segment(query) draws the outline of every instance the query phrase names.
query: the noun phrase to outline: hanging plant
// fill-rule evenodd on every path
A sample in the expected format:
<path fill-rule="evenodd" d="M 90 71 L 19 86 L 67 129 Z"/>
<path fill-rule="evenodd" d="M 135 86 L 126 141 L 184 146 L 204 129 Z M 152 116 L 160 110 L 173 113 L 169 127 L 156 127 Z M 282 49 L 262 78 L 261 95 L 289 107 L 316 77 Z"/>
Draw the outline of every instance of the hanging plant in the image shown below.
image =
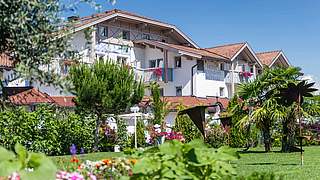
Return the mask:
<path fill-rule="evenodd" d="M 153 70 L 154 74 L 158 77 L 162 77 L 162 68 L 157 68 Z"/>
<path fill-rule="evenodd" d="M 252 76 L 253 74 L 249 72 L 242 72 L 239 74 L 246 78 L 248 78 Z"/>

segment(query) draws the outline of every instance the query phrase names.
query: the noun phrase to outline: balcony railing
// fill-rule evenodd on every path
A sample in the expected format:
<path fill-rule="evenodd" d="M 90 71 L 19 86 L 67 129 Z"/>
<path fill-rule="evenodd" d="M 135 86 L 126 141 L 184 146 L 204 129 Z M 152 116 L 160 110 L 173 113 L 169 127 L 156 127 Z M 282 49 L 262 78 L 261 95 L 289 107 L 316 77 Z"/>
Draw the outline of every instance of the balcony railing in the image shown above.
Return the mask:
<path fill-rule="evenodd" d="M 234 76 L 233 79 L 233 83 L 239 84 L 241 83 L 248 82 L 254 79 L 255 78 L 254 75 L 252 75 L 246 74 L 246 75 L 242 72 L 234 72 L 233 75 Z M 225 81 L 227 83 L 232 83 L 232 73 L 230 72 L 226 72 Z M 246 73 L 248 73 L 247 71 Z"/>
<path fill-rule="evenodd" d="M 206 80 L 224 81 L 225 77 L 225 71 L 217 70 L 206 69 L 204 70 L 205 74 Z"/>
<path fill-rule="evenodd" d="M 136 68 L 134 69 L 135 73 L 136 79 L 142 79 L 143 82 L 153 82 L 151 81 L 164 82 L 165 80 L 165 69 L 163 68 L 152 68 L 142 69 Z M 167 80 L 169 81 L 173 81 L 173 68 L 168 68 L 167 71 Z"/>

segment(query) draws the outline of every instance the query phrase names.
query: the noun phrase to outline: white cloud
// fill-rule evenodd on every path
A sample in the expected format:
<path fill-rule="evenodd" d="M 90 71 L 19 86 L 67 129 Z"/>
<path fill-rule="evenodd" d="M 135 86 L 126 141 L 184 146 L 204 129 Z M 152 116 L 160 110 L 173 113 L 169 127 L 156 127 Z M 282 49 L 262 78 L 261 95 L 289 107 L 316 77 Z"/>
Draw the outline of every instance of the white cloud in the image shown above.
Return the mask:
<path fill-rule="evenodd" d="M 315 76 L 310 74 L 308 74 L 304 75 L 301 79 L 303 80 L 307 80 L 309 82 L 315 82 L 314 88 L 317 88 L 318 89 L 317 94 L 319 94 L 320 92 L 320 79 Z"/>

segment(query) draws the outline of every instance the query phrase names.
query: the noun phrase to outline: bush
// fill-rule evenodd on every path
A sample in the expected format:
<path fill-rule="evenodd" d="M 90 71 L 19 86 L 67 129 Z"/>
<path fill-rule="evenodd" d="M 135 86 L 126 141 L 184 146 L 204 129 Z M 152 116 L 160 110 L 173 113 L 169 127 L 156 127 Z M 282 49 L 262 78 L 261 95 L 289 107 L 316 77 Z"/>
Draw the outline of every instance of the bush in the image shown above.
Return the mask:
<path fill-rule="evenodd" d="M 137 153 L 139 159 L 133 168 L 133 175 L 131 179 L 230 179 L 237 174 L 230 161 L 238 159 L 238 155 L 233 151 L 225 147 L 220 148 L 217 150 L 209 148 L 200 140 L 195 140 L 189 143 L 185 144 L 175 140 L 166 142 L 158 147 L 155 147 L 142 152 Z"/>
<path fill-rule="evenodd" d="M 21 107 L 13 109 L 8 109 L 0 113 L 0 145 L 10 149 L 12 149 L 17 142 L 25 146 L 29 151 L 40 152 L 50 155 L 60 155 L 69 154 L 69 148 L 73 143 L 78 147 L 80 147 L 86 151 L 90 151 L 92 146 L 93 138 L 94 120 L 91 118 L 84 118 L 72 112 L 66 111 L 50 106 L 43 106 L 37 106 L 36 111 L 30 112 Z"/>
<path fill-rule="evenodd" d="M 137 146 L 140 147 L 144 147 L 148 144 L 146 142 L 145 131 L 145 125 L 143 121 L 139 119 L 137 119 Z M 132 134 L 131 139 L 131 146 L 133 149 L 135 145 L 134 138 L 134 134 Z"/>
<path fill-rule="evenodd" d="M 123 119 L 119 118 L 116 119 L 117 125 L 117 133 L 116 144 L 119 145 L 122 150 L 124 150 L 126 148 L 131 147 L 131 142 L 130 144 L 129 137 L 127 131 L 127 127 L 126 123 Z"/>
<path fill-rule="evenodd" d="M 206 143 L 210 145 L 211 147 L 218 148 L 220 147 L 228 144 L 228 134 L 225 130 L 221 125 L 214 125 L 214 126 L 207 130 L 206 133 Z"/>
<path fill-rule="evenodd" d="M 181 115 L 176 118 L 175 123 L 173 129 L 173 131 L 178 132 L 182 132 L 184 139 L 185 137 L 185 142 L 189 142 L 195 139 L 197 139 L 202 138 L 202 134 L 193 122 L 189 117 L 190 116 L 185 115 Z"/>

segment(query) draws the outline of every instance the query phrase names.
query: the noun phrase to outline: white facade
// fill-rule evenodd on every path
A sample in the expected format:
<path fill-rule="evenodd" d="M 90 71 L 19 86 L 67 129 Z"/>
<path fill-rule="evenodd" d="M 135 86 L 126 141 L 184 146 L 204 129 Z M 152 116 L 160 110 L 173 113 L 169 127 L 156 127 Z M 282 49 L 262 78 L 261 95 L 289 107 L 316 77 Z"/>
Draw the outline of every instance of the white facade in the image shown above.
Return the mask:
<path fill-rule="evenodd" d="M 234 93 L 236 84 L 243 82 L 239 77 L 239 73 L 242 69 L 244 63 L 249 68 L 249 63 L 245 61 L 236 59 L 232 62 L 228 62 L 212 59 L 208 59 L 204 56 L 191 52 L 182 52 L 176 48 L 159 46 L 146 43 L 136 43 L 137 40 L 143 39 L 183 46 L 188 42 L 188 38 L 182 40 L 183 34 L 177 38 L 177 32 L 173 32 L 174 29 L 160 26 L 156 22 L 153 24 L 149 20 L 145 23 L 134 21 L 128 17 L 128 19 L 121 19 L 114 18 L 103 21 L 86 28 L 77 30 L 70 41 L 71 49 L 83 57 L 79 60 L 84 63 L 94 63 L 97 58 L 111 59 L 119 63 L 124 63 L 129 65 L 134 68 L 138 77 L 142 77 L 146 84 L 152 81 L 158 81 L 163 91 L 163 96 L 185 96 L 208 97 L 216 96 L 221 97 L 229 97 Z M 58 88 L 50 86 L 44 86 L 33 82 L 31 85 L 52 96 L 69 95 L 71 93 L 63 92 Z M 68 68 L 63 62 L 63 60 L 56 60 L 51 68 L 55 68 L 56 72 L 64 76 Z M 162 70 L 162 74 L 167 73 L 161 77 L 154 77 L 154 71 L 159 68 Z M 181 66 L 177 68 L 175 58 L 181 56 Z M 203 69 L 197 70 L 199 68 L 198 61 L 203 61 Z M 252 79 L 256 74 L 256 67 L 254 69 Z M 88 29 L 94 30 L 88 34 Z M 194 50 L 198 49 L 198 47 L 193 46 Z M 147 90 L 146 95 L 151 94 Z"/>

